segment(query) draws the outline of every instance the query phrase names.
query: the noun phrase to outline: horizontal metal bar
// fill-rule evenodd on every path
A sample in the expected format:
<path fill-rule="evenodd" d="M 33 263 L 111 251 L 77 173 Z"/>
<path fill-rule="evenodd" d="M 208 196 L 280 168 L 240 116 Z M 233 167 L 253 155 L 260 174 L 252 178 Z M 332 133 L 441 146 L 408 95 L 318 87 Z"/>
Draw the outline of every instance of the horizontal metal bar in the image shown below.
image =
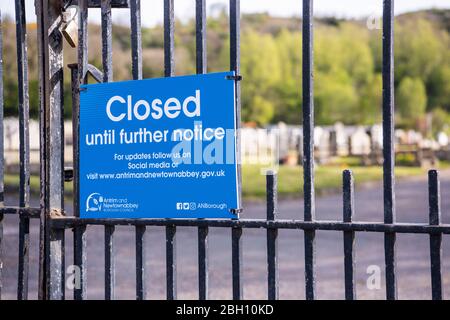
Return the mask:
<path fill-rule="evenodd" d="M 267 221 L 262 219 L 252 219 L 232 220 L 218 219 L 214 220 L 204 219 L 83 219 L 68 216 L 64 217 L 56 217 L 51 220 L 52 227 L 57 228 L 70 228 L 81 225 L 137 225 L 160 226 L 180 226 L 197 227 L 201 226 L 218 227 L 228 227 L 289 229 L 318 230 L 368 232 L 387 232 L 408 233 L 431 234 L 450 234 L 450 224 L 431 225 L 420 223 L 405 223 L 385 224 L 381 222 L 360 222 L 322 221 L 284 220 Z"/>
<path fill-rule="evenodd" d="M 129 0 L 111 0 L 111 7 L 114 8 L 129 8 Z M 100 8 L 101 6 L 101 0 L 89 0 L 88 3 L 88 7 L 91 8 Z M 66 0 L 66 5 L 78 5 L 78 0 Z"/>
<path fill-rule="evenodd" d="M 41 209 L 40 208 L 30 207 L 2 207 L 4 208 L 0 208 L 0 214 L 17 214 L 21 216 L 32 218 L 40 218 Z"/>

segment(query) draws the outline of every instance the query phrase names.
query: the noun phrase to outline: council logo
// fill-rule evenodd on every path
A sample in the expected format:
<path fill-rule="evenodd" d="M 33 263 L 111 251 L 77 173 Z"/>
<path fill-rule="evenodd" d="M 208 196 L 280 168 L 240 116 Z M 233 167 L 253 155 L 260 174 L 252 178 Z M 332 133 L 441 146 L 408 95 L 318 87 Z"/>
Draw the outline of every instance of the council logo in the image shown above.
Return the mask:
<path fill-rule="evenodd" d="M 86 212 L 97 212 L 102 210 L 102 206 L 104 201 L 104 199 L 102 195 L 98 193 L 92 193 L 87 197 L 86 204 Z"/>

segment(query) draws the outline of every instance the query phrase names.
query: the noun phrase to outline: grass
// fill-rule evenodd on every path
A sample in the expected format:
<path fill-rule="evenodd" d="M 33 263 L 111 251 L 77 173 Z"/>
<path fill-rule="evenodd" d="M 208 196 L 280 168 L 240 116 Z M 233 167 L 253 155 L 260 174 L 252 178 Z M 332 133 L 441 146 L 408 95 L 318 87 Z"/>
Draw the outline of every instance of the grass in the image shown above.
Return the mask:
<path fill-rule="evenodd" d="M 315 171 L 315 188 L 316 194 L 320 195 L 329 192 L 333 192 L 341 190 L 342 186 L 342 171 L 348 168 L 352 170 L 355 180 L 355 184 L 373 181 L 377 181 L 382 179 L 382 168 L 375 166 L 366 167 L 358 166 L 335 166 L 318 166 Z M 278 172 L 278 193 L 280 197 L 290 197 L 301 196 L 303 191 L 303 171 L 301 166 L 280 166 Z M 254 166 L 243 166 L 242 170 L 243 180 L 242 190 L 244 199 L 263 199 L 265 196 L 265 177 L 261 172 L 260 167 Z M 396 167 L 395 173 L 398 178 L 423 174 L 427 173 L 425 169 L 417 167 Z"/>
<path fill-rule="evenodd" d="M 5 190 L 8 192 L 14 193 L 18 193 L 19 191 L 19 175 L 17 174 L 7 174 L 4 176 L 4 180 Z M 40 182 L 39 177 L 35 175 L 31 175 L 33 176 L 30 176 L 30 190 L 32 194 L 39 194 Z M 65 190 L 67 195 L 71 195 L 73 190 L 73 186 L 71 182 L 66 182 L 65 185 Z"/>
<path fill-rule="evenodd" d="M 361 166 L 352 158 L 340 158 L 331 165 L 322 165 L 317 167 L 315 171 L 315 190 L 318 195 L 331 192 L 339 192 L 342 187 L 342 171 L 345 169 L 352 169 L 356 184 L 374 181 L 378 181 L 382 179 L 382 168 L 378 166 Z M 278 172 L 278 192 L 281 197 L 294 197 L 302 195 L 303 169 L 299 166 L 280 166 Z M 242 170 L 243 183 L 242 190 L 244 199 L 264 199 L 265 195 L 265 177 L 261 172 L 261 167 L 254 165 L 243 165 Z M 423 168 L 404 166 L 397 166 L 395 172 L 397 178 L 426 174 L 427 170 Z M 5 177 L 5 188 L 7 192 L 18 192 L 19 186 L 19 179 L 18 175 L 7 174 Z M 30 181 L 30 189 L 33 194 L 39 194 L 39 178 L 36 176 L 31 176 Z M 65 183 L 66 196 L 72 196 L 72 183 Z M 439 168 L 442 169 L 450 168 L 450 163 L 444 162 L 439 162 Z"/>

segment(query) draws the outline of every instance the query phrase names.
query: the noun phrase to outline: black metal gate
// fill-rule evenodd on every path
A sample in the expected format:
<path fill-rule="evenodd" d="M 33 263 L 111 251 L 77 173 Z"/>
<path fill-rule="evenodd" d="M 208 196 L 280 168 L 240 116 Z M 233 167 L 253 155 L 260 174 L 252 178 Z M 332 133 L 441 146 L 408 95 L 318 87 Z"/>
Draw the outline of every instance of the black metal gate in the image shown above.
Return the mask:
<path fill-rule="evenodd" d="M 313 134 L 314 126 L 313 81 L 313 0 L 303 0 L 303 116 L 304 218 L 296 220 L 277 220 L 277 175 L 267 175 L 267 219 L 216 220 L 116 219 L 80 219 L 76 216 L 66 216 L 64 208 L 64 180 L 74 180 L 74 212 L 78 212 L 78 164 L 79 84 L 85 84 L 89 75 L 99 82 L 112 81 L 112 53 L 111 8 L 130 8 L 131 21 L 132 79 L 142 79 L 141 30 L 140 0 L 35 0 L 38 28 L 40 93 L 40 176 L 40 208 L 30 207 L 29 133 L 28 126 L 29 115 L 26 31 L 24 0 L 16 0 L 18 82 L 19 86 L 20 155 L 20 199 L 18 207 L 3 206 L 3 184 L 4 168 L 3 157 L 0 157 L 0 193 L 2 204 L 0 212 L 0 259 L 3 234 L 1 221 L 5 213 L 19 216 L 18 299 L 27 299 L 28 283 L 29 227 L 30 219 L 40 219 L 40 232 L 39 299 L 65 299 L 65 273 L 64 244 L 65 230 L 72 229 L 74 233 L 74 264 L 80 268 L 81 284 L 73 293 L 75 299 L 86 299 L 86 234 L 89 225 L 103 225 L 105 234 L 105 299 L 114 299 L 115 273 L 114 234 L 116 225 L 135 225 L 136 279 L 136 299 L 146 299 L 146 253 L 145 238 L 147 226 L 160 226 L 166 229 L 166 273 L 167 299 L 177 299 L 176 231 L 178 226 L 186 226 L 198 229 L 198 299 L 208 299 L 208 232 L 210 227 L 228 228 L 231 232 L 232 254 L 232 299 L 243 298 L 242 269 L 242 235 L 245 228 L 263 228 L 267 230 L 267 295 L 269 299 L 278 299 L 277 237 L 279 229 L 298 229 L 304 232 L 305 291 L 307 299 L 315 299 L 315 236 L 317 230 L 341 231 L 343 235 L 343 256 L 346 299 L 356 299 L 354 275 L 354 245 L 356 232 L 375 232 L 384 234 L 386 289 L 386 299 L 397 299 L 396 270 L 396 233 L 413 233 L 428 234 L 430 239 L 432 299 L 442 299 L 441 250 L 442 234 L 450 234 L 450 225 L 440 223 L 440 195 L 438 174 L 434 169 L 429 172 L 429 224 L 396 223 L 394 184 L 394 169 L 393 18 L 393 0 L 383 0 L 383 140 L 384 222 L 353 222 L 353 176 L 349 170 L 343 171 L 343 219 L 339 221 L 319 221 L 315 219 Z M 80 19 L 78 38 L 78 64 L 69 65 L 72 81 L 74 156 L 74 169 L 64 169 L 63 80 L 63 38 L 58 27 L 63 12 L 69 4 L 78 4 Z M 87 27 L 88 8 L 101 7 L 103 73 L 88 63 Z M 166 78 L 174 75 L 174 0 L 164 0 L 164 68 Z M 205 73 L 207 69 L 206 48 L 206 0 L 196 0 L 196 73 Z M 230 44 L 230 70 L 240 73 L 240 0 L 229 0 Z M 236 101 L 240 120 L 240 84 L 236 81 Z M 3 121 L 3 107 L 0 105 L 0 120 Z M 3 140 L 0 139 L 0 154 L 3 154 Z M 0 126 L 0 136 L 3 137 L 3 126 Z M 0 91 L 0 104 L 4 94 Z M 1 264 L 0 260 L 0 289 L 1 285 Z"/>

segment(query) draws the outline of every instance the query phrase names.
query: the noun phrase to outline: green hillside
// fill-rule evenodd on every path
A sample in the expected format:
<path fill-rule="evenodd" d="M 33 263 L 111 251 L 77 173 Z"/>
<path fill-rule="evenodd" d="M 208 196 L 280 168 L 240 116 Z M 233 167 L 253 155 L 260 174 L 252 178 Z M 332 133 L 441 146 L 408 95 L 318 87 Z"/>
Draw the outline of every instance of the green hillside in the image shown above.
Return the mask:
<path fill-rule="evenodd" d="M 365 20 L 347 20 L 331 18 L 320 18 L 316 20 L 315 37 L 315 93 L 316 119 L 319 124 L 327 124 L 341 121 L 347 124 L 369 124 L 381 121 L 381 30 L 368 30 Z M 249 14 L 242 17 L 241 53 L 242 73 L 244 77 L 242 84 L 243 120 L 263 125 L 272 122 L 301 123 L 301 19 L 272 17 L 267 14 Z M 404 127 L 413 127 L 423 121 L 426 112 L 433 113 L 435 130 L 444 129 L 449 122 L 450 99 L 450 10 L 431 10 L 404 14 L 396 17 L 395 72 L 397 124 Z M 18 103 L 15 38 L 15 22 L 10 18 L 5 18 L 3 27 L 4 49 L 5 115 L 10 116 L 16 115 Z M 228 21 L 225 12 L 217 17 L 208 20 L 208 71 L 221 71 L 229 69 Z M 176 22 L 176 75 L 195 73 L 195 21 Z M 142 30 L 143 47 L 144 77 L 158 77 L 163 75 L 163 29 L 161 25 Z M 131 73 L 130 27 L 114 25 L 113 30 L 113 44 L 114 80 L 130 79 Z M 31 113 L 35 118 L 38 113 L 38 94 L 36 24 L 30 24 L 28 29 Z M 92 25 L 89 29 L 89 62 L 101 68 L 101 37 L 100 26 Z M 65 65 L 76 61 L 76 51 L 65 44 Z M 66 94 L 65 105 L 66 116 L 70 116 L 71 108 L 70 94 Z M 66 92 L 70 92 L 69 70 L 65 68 Z"/>

